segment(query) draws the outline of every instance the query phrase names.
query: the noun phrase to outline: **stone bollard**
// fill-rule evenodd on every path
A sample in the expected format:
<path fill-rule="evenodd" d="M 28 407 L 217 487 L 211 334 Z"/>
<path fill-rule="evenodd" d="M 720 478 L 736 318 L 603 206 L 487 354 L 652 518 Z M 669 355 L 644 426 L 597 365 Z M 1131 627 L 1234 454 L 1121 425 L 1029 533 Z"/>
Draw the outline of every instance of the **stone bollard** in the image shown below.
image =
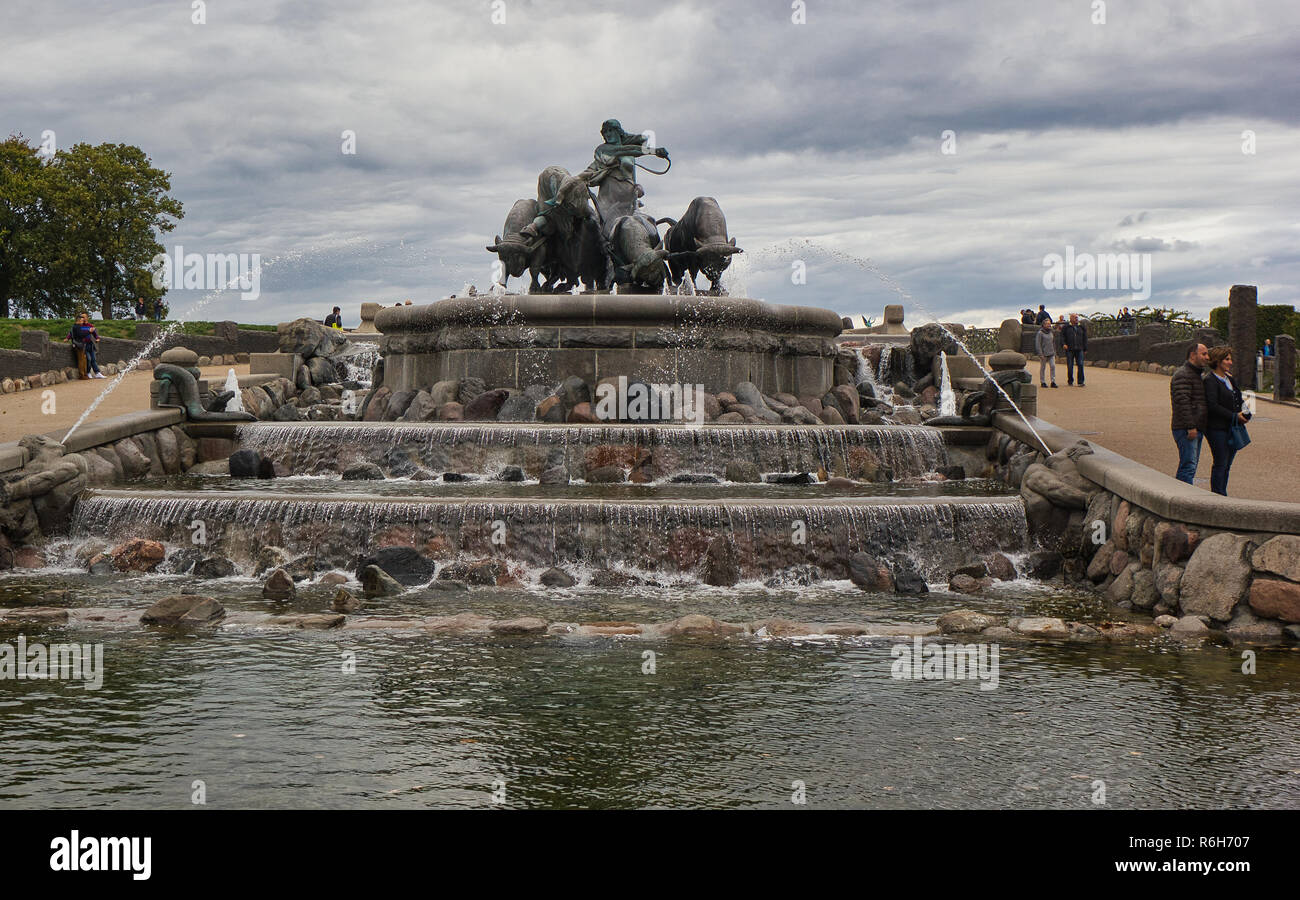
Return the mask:
<path fill-rule="evenodd" d="M 1296 339 L 1290 335 L 1284 334 L 1275 337 L 1274 400 L 1296 400 Z"/>
<path fill-rule="evenodd" d="M 1006 319 L 1000 324 L 998 335 L 998 350 L 1022 352 L 1022 335 L 1023 327 L 1020 319 Z"/>
<path fill-rule="evenodd" d="M 901 305 L 886 305 L 884 308 L 884 330 L 880 333 L 891 334 L 904 334 L 908 333 L 908 329 L 904 325 L 904 307 Z"/>
<path fill-rule="evenodd" d="M 354 330 L 358 333 L 376 333 L 377 329 L 374 323 L 375 316 L 381 308 L 380 303 L 370 302 L 360 304 L 360 325 Z"/>
<path fill-rule="evenodd" d="M 1256 352 L 1257 287 L 1252 285 L 1233 285 L 1230 290 L 1229 301 L 1229 329 L 1228 342 L 1232 349 L 1233 361 L 1233 374 L 1240 390 L 1256 390 L 1259 386 L 1256 382 Z"/>

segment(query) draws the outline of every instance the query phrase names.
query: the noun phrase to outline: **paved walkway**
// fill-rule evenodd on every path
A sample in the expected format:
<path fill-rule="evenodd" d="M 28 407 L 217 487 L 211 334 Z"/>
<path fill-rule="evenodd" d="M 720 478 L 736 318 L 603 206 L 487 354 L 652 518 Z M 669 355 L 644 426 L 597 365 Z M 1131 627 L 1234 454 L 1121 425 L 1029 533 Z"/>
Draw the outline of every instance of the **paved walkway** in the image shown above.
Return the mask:
<path fill-rule="evenodd" d="M 27 434 L 49 432 L 70 427 L 93 401 L 114 381 L 113 376 L 103 380 L 82 380 L 0 396 L 0 443 L 14 441 Z M 149 408 L 152 373 L 133 371 L 127 375 L 113 392 L 96 409 L 87 422 L 93 422 Z M 229 368 L 234 368 L 238 376 L 248 374 L 248 364 L 204 367 L 200 372 L 214 385 L 224 384 Z M 47 413 L 44 408 L 44 393 L 47 389 L 54 392 L 54 409 Z"/>
<path fill-rule="evenodd" d="M 1173 476 L 1177 467 L 1177 453 L 1170 429 L 1169 378 L 1165 376 L 1087 367 L 1085 388 L 1065 386 L 1063 368 L 1058 365 L 1059 389 L 1039 389 L 1039 417 L 1084 436 L 1087 440 Z M 1248 427 L 1253 442 L 1235 457 L 1228 485 L 1228 495 L 1243 498 L 1300 502 L 1300 408 L 1258 400 L 1256 414 Z M 1195 484 L 1208 490 L 1212 455 L 1204 441 Z M 1032 372 L 1037 373 L 1036 360 L 1030 360 Z"/>

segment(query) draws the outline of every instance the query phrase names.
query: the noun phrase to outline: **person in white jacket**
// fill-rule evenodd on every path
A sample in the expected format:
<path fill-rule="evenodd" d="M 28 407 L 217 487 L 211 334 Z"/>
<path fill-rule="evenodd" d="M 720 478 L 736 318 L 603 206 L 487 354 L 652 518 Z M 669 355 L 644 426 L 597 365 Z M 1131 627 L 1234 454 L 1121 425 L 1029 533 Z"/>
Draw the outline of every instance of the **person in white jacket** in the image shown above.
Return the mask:
<path fill-rule="evenodd" d="M 1050 365 L 1051 377 L 1051 387 L 1056 389 L 1055 369 L 1056 345 L 1050 318 L 1043 321 L 1035 335 L 1035 349 L 1040 358 L 1040 381 L 1043 388 L 1049 387 L 1046 378 L 1047 369 Z"/>

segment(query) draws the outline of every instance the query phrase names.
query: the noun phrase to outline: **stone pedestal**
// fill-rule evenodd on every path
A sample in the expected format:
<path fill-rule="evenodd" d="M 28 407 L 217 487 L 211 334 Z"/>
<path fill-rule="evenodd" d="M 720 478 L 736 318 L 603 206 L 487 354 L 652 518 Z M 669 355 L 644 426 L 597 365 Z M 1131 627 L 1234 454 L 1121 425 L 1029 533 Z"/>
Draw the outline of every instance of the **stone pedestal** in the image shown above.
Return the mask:
<path fill-rule="evenodd" d="M 382 307 L 379 303 L 369 302 L 361 304 L 360 311 L 360 324 L 355 330 L 356 333 L 378 333 L 374 321 L 376 315 Z"/>
<path fill-rule="evenodd" d="M 1275 355 L 1276 353 L 1274 376 L 1274 400 L 1296 400 L 1296 340 L 1290 335 L 1284 334 L 1274 337 Z"/>
<path fill-rule="evenodd" d="M 1252 285 L 1235 285 L 1230 288 L 1229 303 L 1229 332 L 1228 341 L 1232 349 L 1233 361 L 1233 375 L 1241 391 L 1258 389 L 1256 378 L 1256 359 L 1258 343 L 1256 339 L 1257 287 Z"/>
<path fill-rule="evenodd" d="M 904 307 L 900 305 L 885 305 L 883 327 L 880 333 L 889 334 L 905 334 L 909 331 L 904 325 Z"/>
<path fill-rule="evenodd" d="M 1000 325 L 998 337 L 998 350 L 1020 352 L 1022 348 L 1022 341 L 1023 323 L 1018 319 L 1006 319 Z"/>
<path fill-rule="evenodd" d="M 382 308 L 376 316 L 385 364 L 384 384 L 394 391 L 429 389 L 439 381 L 478 377 L 490 388 L 523 389 L 535 384 L 553 386 L 573 375 L 592 385 L 605 378 L 623 376 L 651 383 L 702 384 L 707 392 L 732 391 L 740 382 L 751 382 L 765 393 L 787 392 L 799 396 L 820 396 L 831 389 L 841 317 L 827 309 L 772 304 L 747 298 L 648 295 L 566 294 L 457 297 L 427 305 Z"/>

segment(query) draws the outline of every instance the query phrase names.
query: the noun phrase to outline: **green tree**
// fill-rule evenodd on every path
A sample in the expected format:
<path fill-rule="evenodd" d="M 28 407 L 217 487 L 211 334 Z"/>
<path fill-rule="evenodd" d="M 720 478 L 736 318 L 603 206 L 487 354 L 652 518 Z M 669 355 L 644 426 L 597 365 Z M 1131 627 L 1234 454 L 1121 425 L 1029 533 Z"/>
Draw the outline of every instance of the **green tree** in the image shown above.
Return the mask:
<path fill-rule="evenodd" d="M 81 144 L 58 153 L 50 171 L 51 220 L 64 234 L 62 263 L 77 273 L 85 295 L 94 300 L 104 318 L 114 318 L 115 311 L 127 311 L 136 296 L 143 295 L 147 301 L 157 300 L 165 292 L 140 275 L 151 271 L 151 260 L 165 249 L 159 241 L 160 234 L 172 231 L 183 214 L 183 205 L 170 195 L 170 174 L 154 167 L 141 148 L 123 144 Z"/>
<path fill-rule="evenodd" d="M 25 296 L 32 288 L 37 262 L 34 258 L 42 246 L 37 236 L 44 213 L 41 208 L 47 168 L 36 149 L 20 135 L 13 135 L 0 144 L 0 319 L 11 316 L 11 299 Z"/>

